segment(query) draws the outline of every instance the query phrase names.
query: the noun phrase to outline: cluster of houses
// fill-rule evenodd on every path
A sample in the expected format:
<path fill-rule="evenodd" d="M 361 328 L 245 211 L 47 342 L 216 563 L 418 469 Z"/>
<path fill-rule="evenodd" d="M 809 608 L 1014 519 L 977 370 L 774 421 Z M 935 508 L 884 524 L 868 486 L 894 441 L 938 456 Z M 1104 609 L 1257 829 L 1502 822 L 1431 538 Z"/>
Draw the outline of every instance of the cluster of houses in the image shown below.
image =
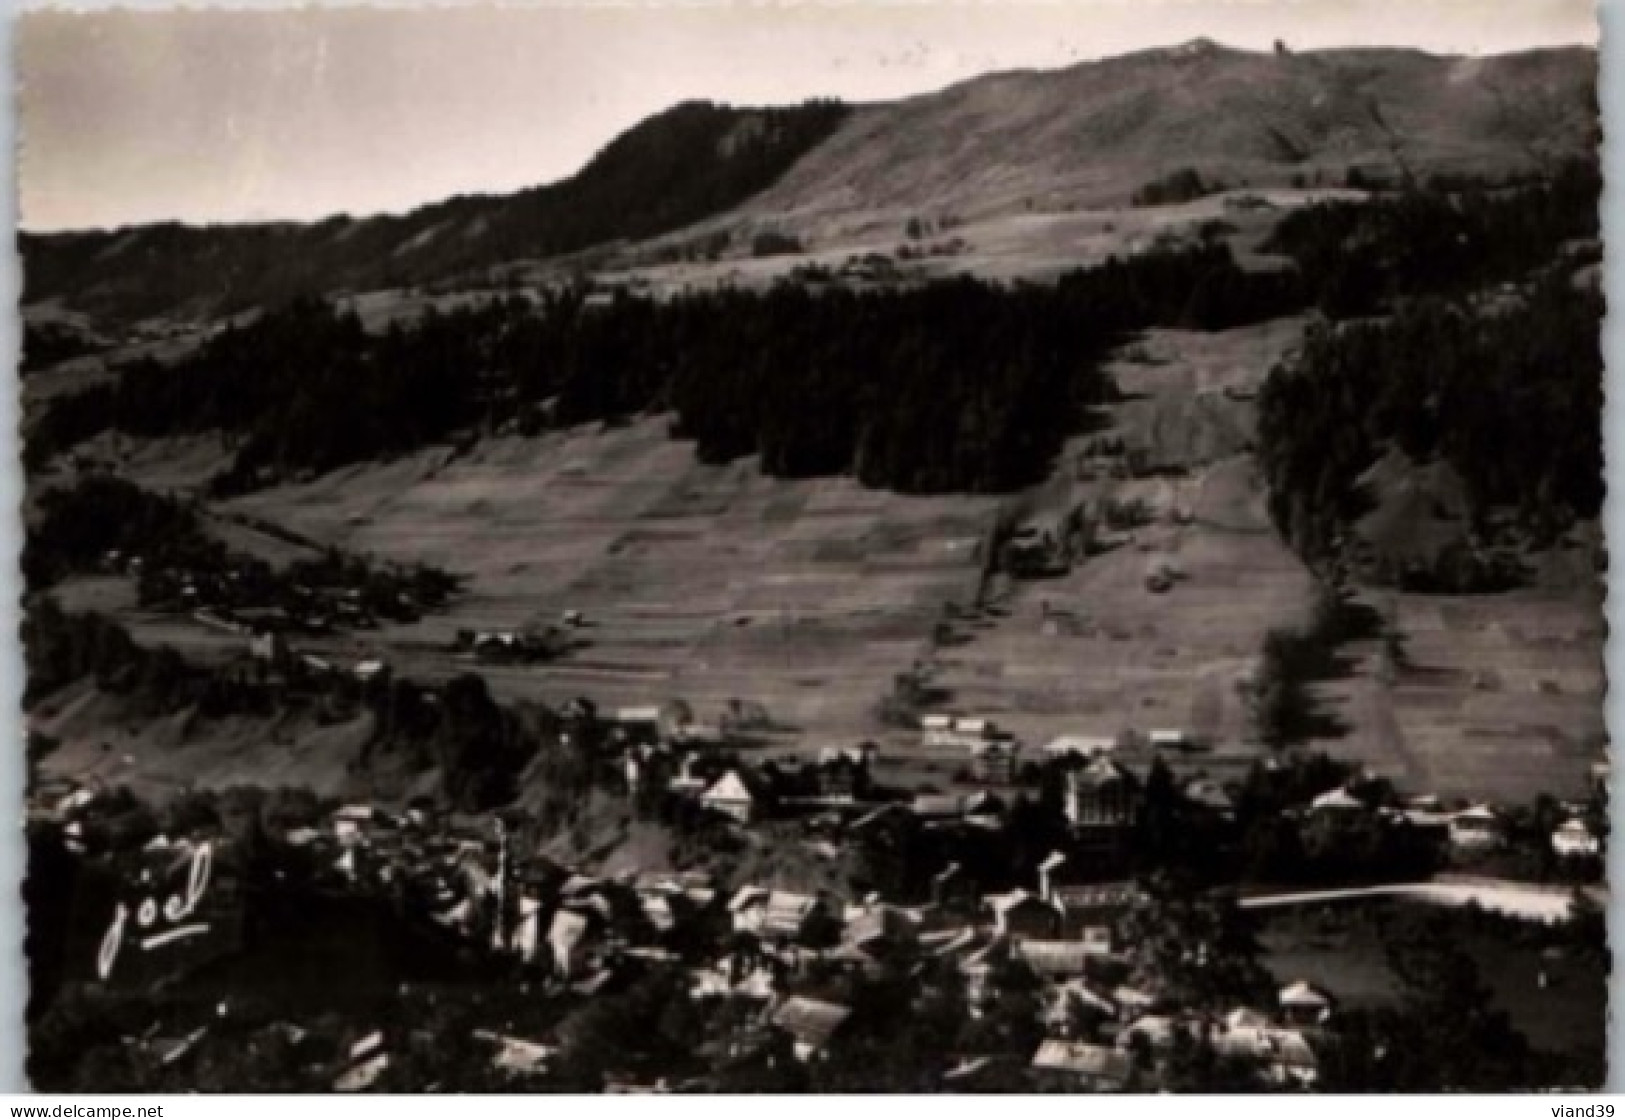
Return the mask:
<path fill-rule="evenodd" d="M 1129 756 L 1179 756 L 1203 746 L 1198 736 L 1179 728 L 1154 728 L 1142 733 L 1126 731 L 1113 735 L 1070 734 L 1058 736 L 1038 748 L 1037 761 L 1067 763 L 1064 808 L 1070 824 L 1104 853 L 1116 849 L 1133 825 L 1143 784 L 1135 772 L 1117 760 Z M 1434 795 L 1418 795 L 1395 804 L 1390 790 L 1367 775 L 1314 798 L 1299 815 L 1367 816 L 1386 822 L 1401 822 L 1433 834 L 1459 857 L 1470 858 L 1506 849 L 1510 839 L 1509 814 L 1488 803 L 1445 805 Z M 927 748 L 965 751 L 972 777 L 992 786 L 1016 783 L 1021 759 L 1030 754 L 1016 737 L 988 717 L 937 713 L 921 717 L 921 742 Z M 1587 804 L 1570 801 L 1560 805 L 1566 819 L 1546 838 L 1552 853 L 1560 859 L 1600 858 L 1605 840 L 1589 820 Z M 1235 808 L 1231 795 L 1216 779 L 1200 774 L 1180 782 L 1180 793 L 1189 805 L 1220 820 L 1232 819 Z M 1599 794 L 1606 795 L 1607 767 L 1601 763 L 1593 778 Z"/>
<path fill-rule="evenodd" d="M 1117 879 L 1145 802 L 1145 781 L 1119 759 L 1127 742 L 1168 751 L 1189 749 L 1191 737 L 1175 729 L 1140 736 L 1062 736 L 1038 752 L 1062 767 L 1067 844 L 1038 863 L 1030 882 L 991 884 L 952 861 L 931 876 L 928 898 L 905 906 L 874 894 L 850 897 L 773 882 L 733 882 L 711 871 L 592 874 L 531 851 L 519 819 L 450 820 L 425 798 L 398 811 L 364 803 L 339 805 L 274 837 L 327 889 L 386 898 L 451 941 L 511 960 L 546 990 L 588 1000 L 613 994 L 649 968 L 681 969 L 691 999 L 748 1007 L 753 1028 L 729 1047 L 787 1043 L 796 1060 L 812 1063 L 837 1052 L 862 1023 L 862 1009 L 830 997 L 829 975 L 876 978 L 931 962 L 959 976 L 964 1013 L 973 1019 L 995 1013 L 1012 969 L 1036 983 L 1043 1040 L 1034 1053 L 944 1054 L 941 1085 L 966 1090 L 1016 1076 L 1030 1087 L 1081 1090 L 1155 1089 L 1188 1043 L 1205 1045 L 1282 1089 L 1313 1086 L 1325 1047 L 1336 1039 L 1336 1005 L 1330 994 L 1305 981 L 1290 983 L 1267 1005 L 1196 1012 L 1130 974 L 1124 919 L 1144 900 L 1136 884 Z M 933 715 L 921 721 L 926 746 L 965 752 L 986 785 L 969 793 L 890 796 L 873 780 L 878 747 L 830 747 L 798 768 L 746 764 L 727 748 L 727 735 L 665 705 L 609 712 L 610 743 L 631 791 L 656 782 L 717 819 L 744 827 L 790 811 L 833 822 L 827 847 L 833 859 L 845 841 L 904 816 L 924 830 L 1001 828 L 1007 806 L 989 786 L 1013 781 L 1021 744 L 989 718 Z M 149 841 L 133 864 L 132 893 L 103 943 L 162 949 L 173 930 L 194 927 L 198 889 L 188 884 L 214 836 L 175 836 Z M 1326 791 L 1292 812 L 1299 817 L 1366 816 L 1431 829 L 1464 853 L 1506 844 L 1506 820 L 1489 805 L 1448 810 L 1429 797 L 1399 802 L 1386 784 L 1362 779 Z M 356 1091 L 379 1083 L 403 1044 L 398 1027 L 384 1024 L 359 1034 L 331 1074 L 331 1088 Z M 98 792 L 61 782 L 40 784 L 30 798 L 30 816 L 82 850 L 82 821 Z M 545 1074 L 561 1050 L 557 1036 L 526 1037 L 483 1030 L 493 1069 L 508 1075 Z M 1191 811 L 1233 820 L 1236 807 L 1220 782 L 1199 775 L 1177 781 L 1173 789 Z M 1597 855 L 1602 844 L 1577 805 L 1550 841 L 1558 855 Z M 164 1062 L 179 1061 L 196 1038 L 162 1039 Z M 145 914 L 146 895 L 154 896 L 161 919 Z"/>
<path fill-rule="evenodd" d="M 255 558 L 227 553 L 220 555 L 206 554 L 190 562 L 183 557 L 164 559 L 111 549 L 100 558 L 102 571 L 136 580 L 143 602 L 186 613 L 205 626 L 232 633 L 296 633 L 315 634 L 376 629 L 380 620 L 412 622 L 436 604 L 421 602 L 412 580 L 386 570 L 360 567 L 352 574 L 308 579 L 286 579 Z"/>
<path fill-rule="evenodd" d="M 966 1015 L 987 1015 L 998 1003 L 1000 978 L 1018 966 L 1040 984 L 1044 1041 L 1033 1055 L 1020 1055 L 1034 1084 L 1094 1090 L 1154 1085 L 1180 1031 L 1196 1032 L 1224 1052 L 1246 1056 L 1284 1086 L 1313 1083 L 1317 1038 L 1330 1012 L 1330 999 L 1301 984 L 1282 992 L 1276 1008 L 1242 1008 L 1219 1024 L 1191 1015 L 1126 982 L 1120 920 L 1140 897 L 1129 882 L 1091 882 L 1071 856 L 1056 851 L 1043 861 L 1030 885 L 991 893 L 955 864 L 934 876 L 929 900 L 914 905 L 764 884 L 727 885 L 708 872 L 593 875 L 527 851 L 502 819 L 476 825 L 449 823 L 424 801 L 397 813 L 366 804 L 339 805 L 313 821 L 289 827 L 276 839 L 319 870 L 315 881 L 327 888 L 401 899 L 408 919 L 430 923 L 457 941 L 513 960 L 545 988 L 589 999 L 614 992 L 650 966 L 682 969 L 691 998 L 752 1008 L 758 1044 L 784 1039 L 798 1060 L 814 1063 L 840 1047 L 862 1012 L 826 997 L 828 976 L 876 977 L 933 960 L 960 976 Z M 128 942 L 148 931 L 135 915 L 142 892 L 161 894 L 168 932 L 195 922 L 198 856 L 219 838 L 176 836 L 150 842 L 133 863 Z M 357 1091 L 378 1083 L 403 1043 L 398 1024 L 363 1025 L 330 1074 L 332 1089 Z M 559 1051 L 559 1038 L 516 1036 L 485 1030 L 493 1069 L 515 1073 L 544 1073 Z M 37 819 L 65 822 L 94 801 L 94 795 L 56 789 L 38 799 Z M 974 1072 L 1007 1055 L 944 1055 L 944 1085 L 974 1086 Z M 198 1038 L 186 1035 L 146 1040 L 162 1049 L 164 1062 L 179 1061 Z"/>
<path fill-rule="evenodd" d="M 1033 886 L 984 895 L 956 865 L 936 876 L 929 902 L 900 906 L 874 896 L 851 899 L 766 885 L 744 884 L 728 891 L 706 873 L 640 873 L 609 877 L 587 875 L 537 857 L 518 858 L 500 825 L 492 836 L 452 832 L 423 841 L 416 869 L 398 872 L 428 878 L 431 920 L 538 969 L 552 983 L 587 997 L 615 990 L 620 973 L 652 963 L 682 965 L 694 1000 L 723 999 L 756 1007 L 762 1039 L 785 1035 L 797 1060 L 813 1062 L 832 1053 L 855 1024 L 855 1008 L 820 997 L 809 979 L 839 973 L 876 978 L 900 962 L 945 961 L 961 976 L 967 1015 L 988 1014 L 999 999 L 999 977 L 1014 965 L 1026 968 L 1041 986 L 1041 1025 L 1048 1036 L 1027 1064 L 1034 1084 L 1085 1091 L 1153 1086 L 1182 1032 L 1254 1064 L 1265 1079 L 1285 1087 L 1313 1085 L 1334 1001 L 1314 986 L 1300 981 L 1283 989 L 1272 1008 L 1237 1008 L 1221 1019 L 1187 1013 L 1124 981 L 1120 920 L 1140 896 L 1131 882 L 1076 882 L 1069 857 L 1057 851 L 1041 863 Z M 351 805 L 333 812 L 325 838 L 337 854 L 334 869 L 347 876 L 389 878 L 387 852 L 404 853 L 398 838 L 412 832 L 414 822 Z M 541 1072 L 558 1051 L 557 1039 L 493 1035 L 492 1062 L 499 1068 Z M 335 1089 L 364 1088 L 389 1065 L 376 1044 L 335 1082 Z M 944 1083 L 974 1083 L 961 1055 L 945 1061 Z"/>
<path fill-rule="evenodd" d="M 453 642 L 453 652 L 470 656 L 481 663 L 529 663 L 551 659 L 567 649 L 571 642 L 570 632 L 584 627 L 587 623 L 581 611 L 571 609 L 563 612 L 558 625 L 489 629 L 458 629 Z"/>
<path fill-rule="evenodd" d="M 1402 823 L 1433 834 L 1459 858 L 1469 859 L 1506 850 L 1512 842 L 1511 819 L 1506 812 L 1486 802 L 1446 807 L 1436 795 L 1413 796 L 1396 805 L 1371 793 L 1372 784 L 1356 780 L 1318 795 L 1301 811 L 1301 815 L 1372 819 L 1392 823 Z M 1605 839 L 1588 819 L 1588 806 L 1577 802 L 1564 802 L 1559 805 L 1566 818 L 1545 838 L 1552 854 L 1560 859 L 1593 859 L 1601 856 Z"/>

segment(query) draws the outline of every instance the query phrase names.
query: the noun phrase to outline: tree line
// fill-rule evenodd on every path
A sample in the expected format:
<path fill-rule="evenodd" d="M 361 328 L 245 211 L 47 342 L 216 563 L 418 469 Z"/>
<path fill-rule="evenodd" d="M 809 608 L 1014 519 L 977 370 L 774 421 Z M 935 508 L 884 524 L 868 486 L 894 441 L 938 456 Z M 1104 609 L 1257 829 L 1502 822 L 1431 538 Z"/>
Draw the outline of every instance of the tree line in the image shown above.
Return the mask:
<path fill-rule="evenodd" d="M 1374 314 L 1407 296 L 1456 295 L 1493 283 L 1519 279 L 1550 261 L 1561 244 L 1599 237 L 1600 169 L 1594 160 L 1568 162 L 1548 179 L 1509 187 L 1482 183 L 1452 183 L 1415 188 L 1363 200 L 1326 202 L 1290 212 L 1278 223 L 1262 248 L 1291 258 L 1304 278 L 1313 304 L 1330 317 L 1341 318 Z"/>
<path fill-rule="evenodd" d="M 124 478 L 91 474 L 68 486 L 48 488 L 37 499 L 23 549 L 22 566 L 28 590 L 39 591 L 72 574 L 111 570 L 128 572 L 135 578 L 139 602 L 145 607 L 208 608 L 225 614 L 237 609 L 282 610 L 290 619 L 323 617 L 329 624 L 358 623 L 375 617 L 411 621 L 428 611 L 441 610 L 462 585 L 459 577 L 431 565 L 386 563 L 331 547 L 279 567 L 232 549 L 210 532 L 196 502 L 142 489 Z"/>
<path fill-rule="evenodd" d="M 1604 495 L 1600 418 L 1602 414 L 1601 295 L 1550 276 L 1515 305 L 1499 311 L 1468 309 L 1431 299 L 1408 306 L 1387 321 L 1311 327 L 1296 363 L 1273 371 L 1259 395 L 1258 456 L 1269 483 L 1271 512 L 1284 537 L 1312 563 L 1340 553 L 1348 528 L 1368 509 L 1371 498 L 1356 481 L 1388 448 L 1397 448 L 1415 462 L 1443 459 L 1460 475 L 1475 528 L 1497 507 L 1513 511 L 1519 529 L 1536 543 L 1547 543 L 1576 519 L 1596 517 Z M 1439 574 L 1436 582 L 1470 591 L 1477 582 L 1473 569 Z M 1456 558 L 1472 569 L 1472 556 Z"/>
<path fill-rule="evenodd" d="M 1159 251 L 1074 272 L 1049 285 L 1001 285 L 965 279 L 875 290 L 809 290 L 789 283 L 760 292 L 726 289 L 657 301 L 620 292 L 606 304 L 576 288 L 547 293 L 535 307 L 517 298 L 423 317 L 369 334 L 354 315 L 317 300 L 300 300 L 226 331 L 193 356 L 168 366 L 148 360 L 127 366 L 118 379 L 55 402 L 31 430 L 25 455 L 32 467 L 108 427 L 145 437 L 220 431 L 236 449 L 234 464 L 217 482 L 221 491 L 240 491 L 287 476 L 395 454 L 510 422 L 524 432 L 670 409 L 673 435 L 694 441 L 698 457 L 712 463 L 757 454 L 766 473 L 783 478 L 852 473 L 868 486 L 911 492 L 1008 491 L 1041 478 L 1065 438 L 1112 389 L 1099 369 L 1106 353 L 1132 331 L 1160 325 L 1220 329 L 1288 313 L 1302 305 L 1300 286 L 1292 275 L 1241 271 L 1224 245 Z"/>

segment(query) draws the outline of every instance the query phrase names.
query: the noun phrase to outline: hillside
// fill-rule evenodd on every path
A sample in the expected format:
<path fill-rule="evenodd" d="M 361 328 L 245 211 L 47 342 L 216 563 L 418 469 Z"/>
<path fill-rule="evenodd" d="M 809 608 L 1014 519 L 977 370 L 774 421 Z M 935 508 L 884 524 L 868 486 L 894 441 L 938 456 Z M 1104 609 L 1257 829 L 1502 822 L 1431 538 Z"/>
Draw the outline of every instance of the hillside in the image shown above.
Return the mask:
<path fill-rule="evenodd" d="M 1439 57 L 1411 50 L 1369 49 L 1267 54 L 1227 49 L 1201 40 L 1181 47 L 1137 53 L 1054 72 L 1019 72 L 984 76 L 927 96 L 861 109 L 744 210 L 750 216 L 782 216 L 816 229 L 877 215 L 950 214 L 960 218 L 1026 211 L 1046 212 L 1123 204 L 1137 188 L 1177 168 L 1192 167 L 1208 182 L 1284 185 L 1296 179 L 1342 184 L 1351 166 L 1372 178 L 1395 179 L 1405 167 L 1413 174 L 1505 174 L 1589 149 L 1597 140 L 1596 55 L 1585 48 L 1537 51 L 1486 58 Z"/>
<path fill-rule="evenodd" d="M 763 230 L 789 231 L 818 245 L 853 244 L 881 232 L 894 241 L 908 218 L 972 220 L 1123 205 L 1144 185 L 1189 167 L 1211 185 L 1342 185 L 1352 167 L 1370 178 L 1392 179 L 1401 173 L 1505 176 L 1591 149 L 1598 134 L 1595 52 L 1583 47 L 1471 59 L 1376 49 L 1264 54 L 1199 42 L 1054 70 L 990 75 L 919 97 L 851 109 L 825 101 L 789 109 L 733 109 L 691 102 L 651 118 L 619 137 L 572 179 L 506 196 L 456 198 L 400 216 L 202 228 L 165 224 L 118 230 L 22 236 L 28 306 L 59 305 L 117 320 L 175 313 L 191 318 L 314 292 L 363 291 L 427 282 L 657 236 L 690 255 L 748 255 L 751 236 Z"/>
<path fill-rule="evenodd" d="M 516 259 L 552 257 L 619 240 L 646 238 L 730 209 L 777 179 L 784 168 L 833 129 L 848 111 L 836 102 L 816 102 L 793 108 L 741 109 L 691 101 L 650 118 L 620 135 L 571 179 L 505 196 L 459 197 L 402 215 L 355 219 L 339 216 L 314 224 L 274 223 L 199 228 L 170 223 L 106 231 L 21 236 L 27 305 L 53 300 L 112 318 L 141 317 L 163 313 L 190 316 L 284 301 L 298 294 L 373 289 L 427 281 Z"/>

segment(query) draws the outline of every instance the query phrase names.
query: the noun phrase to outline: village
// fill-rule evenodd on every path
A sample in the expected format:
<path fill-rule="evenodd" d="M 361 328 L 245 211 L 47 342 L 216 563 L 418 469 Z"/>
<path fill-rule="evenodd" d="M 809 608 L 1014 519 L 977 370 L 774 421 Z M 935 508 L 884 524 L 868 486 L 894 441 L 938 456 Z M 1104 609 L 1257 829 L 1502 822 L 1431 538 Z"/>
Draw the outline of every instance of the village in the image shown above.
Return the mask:
<path fill-rule="evenodd" d="M 1599 878 L 1606 816 L 1600 801 L 1523 808 L 1444 804 L 1323 759 L 1273 759 L 1240 788 L 1199 776 L 1176 779 L 1161 759 L 1186 749 L 1180 732 L 1063 737 L 1030 752 L 989 718 L 936 713 L 921 718 L 919 749 L 962 751 L 973 794 L 907 793 L 876 781 L 877 746 L 826 747 L 813 762 L 750 760 L 720 731 L 656 705 L 597 714 L 584 700 L 566 718 L 602 748 L 596 781 L 633 814 L 669 821 L 707 853 L 793 849 L 830 871 L 817 884 L 740 876 L 738 861 L 700 858 L 667 870 L 589 871 L 539 850 L 537 828 L 522 810 L 456 815 L 426 796 L 399 807 L 290 798 L 255 813 L 250 846 L 220 797 L 162 823 L 119 792 L 59 779 L 39 784 L 31 800 L 30 827 L 113 882 L 107 914 L 76 913 L 66 983 L 90 990 L 165 993 L 241 950 L 247 898 L 268 891 L 375 902 L 429 939 L 430 953 L 477 961 L 526 993 L 526 1012 L 476 1015 L 470 1053 L 491 1087 L 542 1085 L 580 1063 L 579 1021 L 597 1004 L 675 983 L 684 1006 L 715 1011 L 683 1060 L 635 1054 L 623 1071 L 606 1055 L 601 1087 L 635 1091 L 718 1089 L 747 1067 L 776 1086 L 841 1071 L 871 1029 L 873 992 L 903 985 L 926 1015 L 965 1022 L 961 1037 L 925 1060 L 930 1088 L 1140 1092 L 1189 1083 L 1191 1064 L 1259 1090 L 1306 1090 L 1322 1085 L 1322 1063 L 1343 1062 L 1338 993 L 1305 976 L 1266 977 L 1232 941 L 1273 900 L 1268 890 L 1239 893 L 1223 884 L 1274 876 L 1310 901 L 1438 882 L 1466 888 L 1474 906 L 1548 924 L 1568 918 L 1573 890 Z M 255 1029 L 299 1059 L 299 1083 L 341 1091 L 415 1086 L 412 1054 L 438 1042 L 408 1022 L 356 1019 L 318 1046 L 308 1025 L 277 1019 Z M 158 1076 L 183 1069 L 233 1015 L 234 992 L 213 1008 L 181 1002 L 124 1044 Z M 1547 882 L 1496 892 L 1504 869 L 1539 865 Z M 1277 852 L 1259 854 L 1261 833 L 1284 837 Z"/>

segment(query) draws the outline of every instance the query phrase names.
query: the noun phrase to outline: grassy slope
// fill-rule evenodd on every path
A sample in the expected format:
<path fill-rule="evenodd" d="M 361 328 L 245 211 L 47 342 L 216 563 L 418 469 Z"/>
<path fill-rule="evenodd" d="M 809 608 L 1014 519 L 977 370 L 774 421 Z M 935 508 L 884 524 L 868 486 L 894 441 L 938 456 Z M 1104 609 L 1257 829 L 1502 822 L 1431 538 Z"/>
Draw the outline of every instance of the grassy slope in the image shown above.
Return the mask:
<path fill-rule="evenodd" d="M 861 109 L 774 186 L 744 208 L 745 215 L 787 217 L 815 231 L 864 213 L 888 213 L 898 224 L 912 213 L 978 215 L 1062 210 L 1125 202 L 1137 187 L 1174 167 L 1191 166 L 1228 182 L 1283 185 L 1296 175 L 1324 174 L 1338 184 L 1350 164 L 1395 168 L 1394 146 L 1416 172 L 1504 170 L 1559 151 L 1580 151 L 1594 142 L 1596 55 L 1588 50 L 1543 51 L 1484 59 L 1438 57 L 1407 50 L 1335 50 L 1285 56 L 1196 45 L 1147 51 L 1054 72 L 1017 72 L 980 77 L 937 93 Z"/>
<path fill-rule="evenodd" d="M 588 615 L 583 648 L 553 666 L 481 666 L 498 694 L 559 701 L 582 693 L 610 706 L 685 697 L 707 719 L 736 698 L 765 705 L 795 750 L 872 735 L 909 755 L 914 736 L 879 725 L 874 712 L 895 674 L 933 653 L 932 631 L 947 601 L 970 604 L 977 580 L 976 546 L 1000 501 L 968 497 L 915 498 L 865 491 L 844 479 L 787 483 L 763 478 L 752 463 L 701 466 L 657 416 L 620 429 L 584 428 L 529 440 L 489 439 L 461 458 L 442 447 L 243 497 L 222 511 L 254 513 L 315 540 L 468 572 L 471 590 L 451 614 L 316 644 L 341 657 L 385 649 L 403 672 L 436 680 L 474 667 L 445 650 L 457 629 L 554 621 L 567 608 Z M 1235 682 L 1249 668 L 1265 629 L 1302 622 L 1309 576 L 1272 532 L 1249 456 L 1252 389 L 1297 341 L 1300 323 L 1286 321 L 1213 335 L 1158 330 L 1126 350 L 1112 368 L 1124 393 L 1104 431 L 1186 477 L 1079 482 L 1072 467 L 1087 438 L 1077 438 L 1033 501 L 1048 505 L 1109 496 L 1145 498 L 1159 514 L 1131 546 L 1091 559 L 1063 578 L 1010 587 L 997 605 L 934 654 L 952 705 L 995 714 L 1031 742 L 1055 735 L 1175 726 L 1210 735 L 1226 749 L 1190 763 L 1225 774 L 1253 758 Z M 1544 585 L 1500 596 L 1450 599 L 1403 595 L 1372 598 L 1407 633 L 1413 668 L 1391 683 L 1380 678 L 1375 642 L 1350 648 L 1349 674 L 1317 689 L 1347 733 L 1316 745 L 1367 762 L 1420 791 L 1514 799 L 1582 791 L 1601 729 L 1601 617 L 1594 580 L 1576 579 L 1556 558 Z M 67 590 L 70 604 L 111 610 L 140 638 L 213 660 L 233 654 L 238 641 L 185 620 L 139 613 L 116 585 L 84 580 Z M 100 449 L 143 484 L 186 488 L 201 481 L 223 453 L 216 440 Z M 892 770 L 895 779 L 943 785 L 961 760 L 922 758 Z M 1187 577 L 1166 595 L 1145 590 L 1144 573 L 1157 555 L 1170 555 Z M 221 521 L 222 534 L 275 560 L 298 551 Z"/>

